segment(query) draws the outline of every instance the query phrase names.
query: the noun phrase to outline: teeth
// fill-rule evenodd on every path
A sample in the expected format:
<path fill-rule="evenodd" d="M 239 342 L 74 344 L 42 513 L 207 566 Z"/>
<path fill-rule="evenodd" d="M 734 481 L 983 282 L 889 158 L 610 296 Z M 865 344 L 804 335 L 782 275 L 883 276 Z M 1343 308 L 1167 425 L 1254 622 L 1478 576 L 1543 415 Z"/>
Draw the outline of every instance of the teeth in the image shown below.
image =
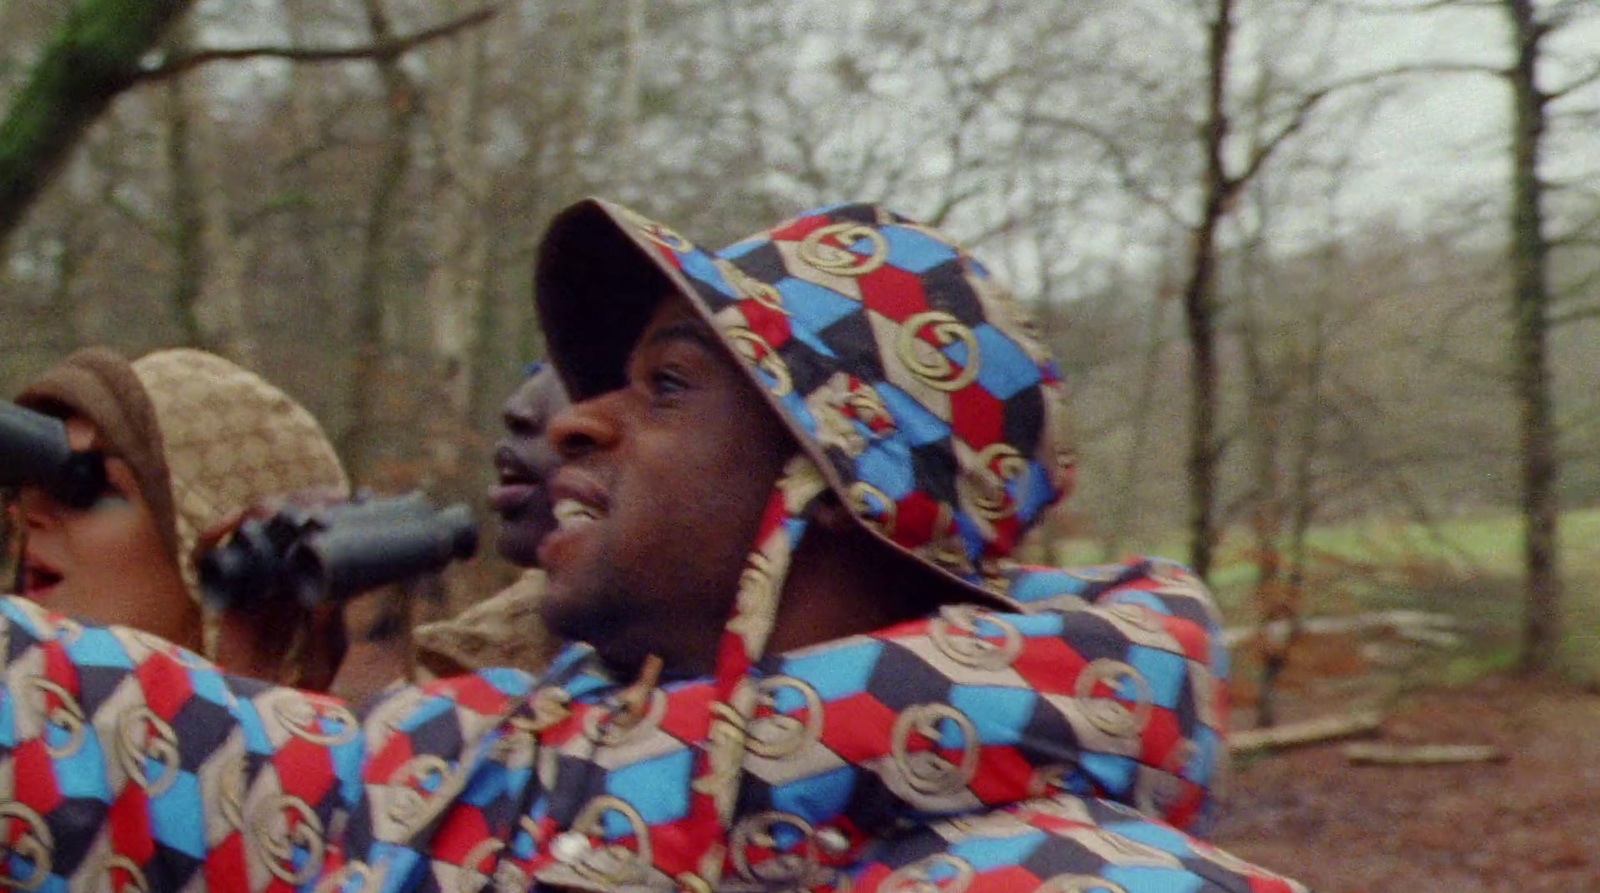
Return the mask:
<path fill-rule="evenodd" d="M 558 524 L 563 527 L 595 521 L 600 517 L 600 513 L 593 507 L 573 499 L 559 499 L 552 507 L 552 512 Z"/>

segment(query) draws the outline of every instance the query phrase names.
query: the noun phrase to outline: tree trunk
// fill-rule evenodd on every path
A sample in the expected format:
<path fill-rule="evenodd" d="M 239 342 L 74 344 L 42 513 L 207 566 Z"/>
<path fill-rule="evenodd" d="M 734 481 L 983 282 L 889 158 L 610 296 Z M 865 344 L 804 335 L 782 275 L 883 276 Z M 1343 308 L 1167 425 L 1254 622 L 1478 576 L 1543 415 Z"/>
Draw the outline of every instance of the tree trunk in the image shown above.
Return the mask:
<path fill-rule="evenodd" d="M 1132 532 L 1134 519 L 1139 505 L 1138 484 L 1154 426 L 1152 410 L 1160 381 L 1161 358 L 1165 344 L 1162 333 L 1172 295 L 1168 286 L 1175 286 L 1164 273 L 1161 289 L 1151 298 L 1146 326 L 1145 352 L 1139 387 L 1130 418 L 1133 429 L 1133 441 L 1122 458 L 1124 464 L 1119 480 L 1118 499 L 1114 501 L 1112 519 L 1108 529 L 1102 557 L 1108 562 L 1119 559 Z"/>
<path fill-rule="evenodd" d="M 641 92 L 641 73 L 646 33 L 645 24 L 645 0 L 625 0 L 623 47 L 623 69 L 617 103 L 619 148 L 625 170 L 634 171 L 633 162 L 642 111 Z"/>
<path fill-rule="evenodd" d="M 1230 126 L 1225 103 L 1230 44 L 1232 35 L 1232 0 L 1218 0 L 1208 39 L 1207 115 L 1204 133 L 1203 211 L 1192 237 L 1190 275 L 1183 294 L 1187 333 L 1191 350 L 1191 440 L 1188 467 L 1191 496 L 1190 519 L 1190 565 L 1203 580 L 1210 575 L 1216 538 L 1215 498 L 1221 451 L 1215 434 L 1218 411 L 1216 321 L 1214 289 L 1217 231 L 1235 186 L 1226 173 L 1223 156 Z"/>
<path fill-rule="evenodd" d="M 389 341 L 385 327 L 389 237 L 397 224 L 397 209 L 406 175 L 411 165 L 411 126 L 418 107 L 417 89 L 394 57 L 381 57 L 375 63 L 384 86 L 386 115 L 383 156 L 377 172 L 366 220 L 352 331 L 354 349 L 351 371 L 348 420 L 339 445 L 354 482 L 369 485 L 374 474 L 383 415 L 383 394 Z M 369 27 L 375 43 L 390 39 L 393 32 L 380 0 L 363 0 Z"/>
<path fill-rule="evenodd" d="M 442 113 L 447 125 L 441 134 L 442 190 L 435 194 L 436 219 L 432 234 L 436 257 L 426 289 L 426 304 L 431 321 L 440 398 L 430 433 L 430 450 L 443 492 L 465 497 L 476 492 L 473 482 L 481 464 L 478 452 L 471 448 L 476 430 L 476 388 L 482 359 L 478 352 L 481 313 L 487 293 L 488 225 L 484 208 L 488 190 L 482 153 L 483 133 L 482 110 L 486 75 L 488 30 L 482 30 L 470 38 L 471 44 L 455 47 L 455 89 L 450 91 L 451 107 Z"/>
<path fill-rule="evenodd" d="M 1287 584 L 1297 597 L 1304 590 L 1307 574 L 1307 538 L 1317 506 L 1313 489 L 1315 464 L 1320 444 L 1319 429 L 1323 411 L 1322 400 L 1324 361 L 1326 353 L 1325 310 L 1319 306 L 1311 320 L 1311 340 L 1303 371 L 1303 393 L 1296 422 L 1297 430 L 1291 500 L 1293 514 L 1288 545 L 1289 561 Z"/>
<path fill-rule="evenodd" d="M 185 344 L 225 356 L 248 367 L 256 364 L 256 351 L 245 311 L 248 267 L 253 253 L 247 236 L 234 232 L 227 188 L 217 171 L 218 151 L 211 151 L 216 134 L 209 130 L 194 131 L 195 108 L 205 101 L 191 77 L 177 75 L 167 83 L 168 115 L 167 156 L 172 220 L 171 241 L 174 257 L 174 277 L 171 294 L 172 308 Z M 169 54 L 182 55 L 192 43 L 187 22 L 174 24 L 167 46 Z"/>
<path fill-rule="evenodd" d="M 191 125 L 186 79 L 180 76 L 172 78 L 166 86 L 168 108 L 167 161 L 169 182 L 170 242 L 173 255 L 173 276 L 170 293 L 171 307 L 183 344 L 194 347 L 206 346 L 200 318 L 199 306 L 204 280 L 205 265 L 199 185 L 193 174 Z"/>
<path fill-rule="evenodd" d="M 48 48 L 11 104 L 4 121 L 0 123 L 0 244 L 17 227 L 33 200 L 59 170 L 79 138 L 118 94 L 134 83 L 143 57 L 157 42 L 165 28 L 191 5 L 192 0 L 84 0 L 57 30 Z"/>
<path fill-rule="evenodd" d="M 1522 509 L 1525 527 L 1525 607 L 1522 668 L 1527 671 L 1545 670 L 1552 664 L 1560 637 L 1561 586 L 1557 563 L 1558 498 L 1556 489 L 1557 463 L 1547 339 L 1550 296 L 1547 274 L 1548 243 L 1543 232 L 1542 191 L 1539 169 L 1548 98 L 1539 88 L 1536 74 L 1546 27 L 1536 20 L 1533 0 L 1506 0 L 1505 8 L 1511 20 L 1516 52 L 1515 62 L 1507 73 L 1513 94 L 1512 295 L 1514 389 L 1519 411 L 1519 447 L 1522 465 Z"/>
<path fill-rule="evenodd" d="M 1290 649 L 1294 643 L 1297 611 L 1294 594 L 1285 587 L 1279 542 L 1282 525 L 1282 503 L 1279 476 L 1280 429 L 1284 410 L 1280 389 L 1272 383 L 1257 303 L 1266 289 L 1253 287 L 1243 308 L 1240 331 L 1242 352 L 1247 371 L 1247 426 L 1251 465 L 1250 522 L 1257 575 L 1254 594 L 1255 607 L 1264 631 L 1279 623 L 1287 625 L 1287 634 L 1280 636 L 1264 635 L 1262 640 L 1260 684 L 1257 706 L 1257 726 L 1270 727 L 1277 723 L 1276 697 L 1278 679 L 1287 665 Z M 1265 252 L 1263 241 L 1258 232 L 1246 252 L 1248 263 Z M 1260 273 L 1252 271 L 1250 278 L 1256 280 Z"/>

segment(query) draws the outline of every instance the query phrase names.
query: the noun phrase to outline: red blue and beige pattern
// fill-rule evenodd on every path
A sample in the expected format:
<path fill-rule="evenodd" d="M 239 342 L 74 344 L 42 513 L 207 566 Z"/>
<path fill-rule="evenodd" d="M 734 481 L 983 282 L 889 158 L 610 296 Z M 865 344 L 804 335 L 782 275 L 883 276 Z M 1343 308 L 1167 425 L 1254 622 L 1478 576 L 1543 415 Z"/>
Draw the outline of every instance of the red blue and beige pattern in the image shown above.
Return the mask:
<path fill-rule="evenodd" d="M 4 698 L 0 705 L 0 827 L 7 887 L 34 890 L 644 890 L 693 889 L 699 842 L 683 839 L 715 689 L 710 679 L 667 683 L 630 710 L 623 689 L 600 676 L 576 647 L 539 686 L 519 671 L 492 671 L 397 692 L 358 719 L 338 701 L 223 676 L 194 656 L 132 632 L 84 627 L 10 598 L 0 605 L 7 633 Z M 1175 565 L 1145 561 L 1076 571 L 1018 570 L 1012 587 L 1043 610 L 1017 615 L 970 608 L 764 660 L 752 675 L 753 710 L 720 890 L 910 890 L 919 879 L 944 890 L 1293 891 L 1299 887 L 1229 857 L 1181 831 L 1206 812 L 1208 784 L 1224 756 L 1216 682 L 1208 669 L 1215 627 L 1202 587 Z"/>
<path fill-rule="evenodd" d="M 568 389 L 578 401 L 620 385 L 627 355 L 655 304 L 669 288 L 687 295 L 787 423 L 799 446 L 762 515 L 712 677 L 655 684 L 606 679 L 584 646 L 571 647 L 540 681 L 499 669 L 394 693 L 359 718 L 333 700 L 226 678 L 195 657 L 125 631 L 90 630 L 10 599 L 0 604 L 4 684 L 0 691 L 0 883 L 23 890 L 432 891 L 943 891 L 947 893 L 1290 893 L 1300 886 L 1232 858 L 1188 835 L 1209 813 L 1209 785 L 1224 760 L 1226 658 L 1206 589 L 1180 566 L 1149 560 L 1078 570 L 1021 569 L 1007 560 L 1017 540 L 1068 487 L 1072 465 L 1062 382 L 1013 301 L 973 259 L 936 232 L 867 204 L 819 210 L 714 254 L 619 206 L 587 200 L 559 216 L 542 244 L 537 279 L 541 318 Z M 931 617 L 781 655 L 765 653 L 779 594 L 818 495 L 830 490 L 885 542 L 944 574 L 971 598 Z"/>
<path fill-rule="evenodd" d="M 855 204 L 819 209 L 712 254 L 664 226 L 611 203 L 589 200 L 560 214 L 547 236 L 539 268 L 539 300 L 552 354 L 575 399 L 583 399 L 612 387 L 658 293 L 615 256 L 642 253 L 673 288 L 689 297 L 755 379 L 827 480 L 871 531 L 957 578 L 1004 595 L 1003 564 L 1020 537 L 1059 496 L 1075 459 L 1067 424 L 1065 385 L 1022 309 L 984 266 L 941 234 L 873 205 Z"/>

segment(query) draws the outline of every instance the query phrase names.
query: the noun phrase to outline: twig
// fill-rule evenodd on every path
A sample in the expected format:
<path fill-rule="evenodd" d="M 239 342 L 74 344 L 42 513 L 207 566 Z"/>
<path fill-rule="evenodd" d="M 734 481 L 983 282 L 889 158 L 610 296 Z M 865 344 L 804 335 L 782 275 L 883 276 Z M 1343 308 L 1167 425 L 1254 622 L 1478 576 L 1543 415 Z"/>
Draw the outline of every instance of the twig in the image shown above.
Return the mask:
<path fill-rule="evenodd" d="M 1382 713 L 1366 710 L 1353 713 L 1321 717 L 1305 721 L 1280 725 L 1271 728 L 1243 730 L 1230 735 L 1229 750 L 1236 755 L 1320 743 L 1332 740 L 1370 735 L 1379 731 L 1383 721 Z"/>
<path fill-rule="evenodd" d="M 358 47 L 301 47 L 267 46 L 196 50 L 166 60 L 160 64 L 139 72 L 137 79 L 143 81 L 167 79 L 202 65 L 222 61 L 238 61 L 256 58 L 273 58 L 302 63 L 323 63 L 367 59 L 386 59 L 398 56 L 428 42 L 447 37 L 466 29 L 486 22 L 499 11 L 496 6 L 486 6 L 464 16 L 404 37 L 397 37 Z"/>
<path fill-rule="evenodd" d="M 1347 744 L 1341 751 L 1348 762 L 1358 765 L 1390 765 L 1401 766 L 1448 765 L 1505 761 L 1509 758 L 1503 749 L 1490 745 L 1452 745 L 1444 744 L 1402 745 L 1371 742 Z"/>

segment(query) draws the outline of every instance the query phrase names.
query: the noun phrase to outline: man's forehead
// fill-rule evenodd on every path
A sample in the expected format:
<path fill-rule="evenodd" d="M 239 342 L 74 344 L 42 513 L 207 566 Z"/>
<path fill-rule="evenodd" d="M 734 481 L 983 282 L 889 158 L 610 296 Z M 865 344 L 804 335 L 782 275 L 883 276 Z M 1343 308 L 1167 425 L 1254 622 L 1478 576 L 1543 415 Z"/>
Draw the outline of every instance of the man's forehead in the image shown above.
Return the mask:
<path fill-rule="evenodd" d="M 717 338 L 710 326 L 685 297 L 675 292 L 670 292 L 659 300 L 634 345 L 636 351 L 673 341 L 686 340 L 695 342 L 710 350 L 717 350 Z"/>

